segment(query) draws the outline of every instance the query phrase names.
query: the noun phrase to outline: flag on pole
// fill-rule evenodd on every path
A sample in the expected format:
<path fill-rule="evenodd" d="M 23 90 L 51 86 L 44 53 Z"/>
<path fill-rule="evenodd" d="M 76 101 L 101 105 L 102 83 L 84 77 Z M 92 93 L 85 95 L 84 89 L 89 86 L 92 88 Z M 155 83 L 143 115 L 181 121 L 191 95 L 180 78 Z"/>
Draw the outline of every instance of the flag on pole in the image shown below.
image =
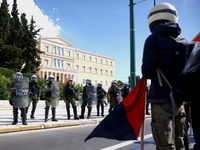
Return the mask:
<path fill-rule="evenodd" d="M 94 137 L 98 137 L 112 139 L 121 140 L 137 140 L 140 130 L 140 128 L 144 118 L 144 109 L 145 105 L 146 89 L 146 78 L 142 77 L 136 85 L 129 94 L 121 103 L 116 106 L 114 110 L 109 113 L 94 129 L 87 137 L 85 140 L 85 142 L 90 139 Z"/>

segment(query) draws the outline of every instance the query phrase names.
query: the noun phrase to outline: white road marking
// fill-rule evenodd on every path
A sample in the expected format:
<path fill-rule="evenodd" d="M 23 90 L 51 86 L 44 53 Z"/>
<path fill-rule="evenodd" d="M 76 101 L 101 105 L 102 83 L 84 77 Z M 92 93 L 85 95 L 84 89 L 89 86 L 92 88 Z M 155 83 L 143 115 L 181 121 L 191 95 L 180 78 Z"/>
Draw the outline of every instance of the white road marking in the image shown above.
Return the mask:
<path fill-rule="evenodd" d="M 139 136 L 138 140 L 132 140 L 128 141 L 118 144 L 105 148 L 101 149 L 102 150 L 115 150 L 120 148 L 123 147 L 127 146 L 134 143 L 135 142 L 141 141 L 139 140 L 141 139 Z M 145 139 L 151 138 L 152 136 L 152 134 L 147 134 L 149 135 L 145 135 L 144 138 Z"/>

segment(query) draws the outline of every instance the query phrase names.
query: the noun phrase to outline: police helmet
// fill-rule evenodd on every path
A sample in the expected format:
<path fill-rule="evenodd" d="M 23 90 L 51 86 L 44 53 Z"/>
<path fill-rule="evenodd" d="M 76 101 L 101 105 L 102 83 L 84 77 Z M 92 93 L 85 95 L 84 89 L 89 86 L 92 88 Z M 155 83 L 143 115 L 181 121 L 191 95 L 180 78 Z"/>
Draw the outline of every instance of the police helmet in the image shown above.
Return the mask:
<path fill-rule="evenodd" d="M 54 79 L 55 79 L 53 75 L 50 75 L 48 78 L 48 82 L 52 83 L 53 81 L 54 83 Z"/>
<path fill-rule="evenodd" d="M 92 81 L 90 79 L 86 79 L 86 84 L 91 84 Z"/>
<path fill-rule="evenodd" d="M 31 80 L 34 82 L 38 82 L 38 77 L 36 75 L 32 75 Z"/>
<path fill-rule="evenodd" d="M 153 27 L 153 24 L 157 21 L 168 21 L 176 23 L 178 23 L 178 13 L 175 7 L 172 5 L 168 3 L 161 3 L 153 7 L 150 11 L 148 15 L 148 24 L 151 31 Z"/>
<path fill-rule="evenodd" d="M 110 83 L 115 84 L 117 84 L 117 82 L 118 81 L 114 80 Z"/>
<path fill-rule="evenodd" d="M 102 87 L 102 83 L 98 83 L 97 85 L 98 87 Z"/>
<path fill-rule="evenodd" d="M 67 78 L 66 82 L 71 81 L 72 81 L 74 80 L 70 77 L 68 78 Z"/>
<path fill-rule="evenodd" d="M 15 76 L 14 74 L 14 79 L 18 80 L 18 81 L 23 79 L 23 74 L 20 72 L 16 72 Z"/>

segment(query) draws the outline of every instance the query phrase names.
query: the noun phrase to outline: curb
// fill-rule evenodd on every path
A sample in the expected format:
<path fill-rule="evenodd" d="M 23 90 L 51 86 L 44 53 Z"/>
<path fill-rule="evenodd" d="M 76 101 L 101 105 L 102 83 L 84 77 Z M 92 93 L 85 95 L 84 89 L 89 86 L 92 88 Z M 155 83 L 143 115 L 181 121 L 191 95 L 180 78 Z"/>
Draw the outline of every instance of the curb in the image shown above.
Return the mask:
<path fill-rule="evenodd" d="M 36 124 L 26 125 L 14 125 L 2 126 L 0 129 L 0 134 L 4 133 L 15 132 L 23 131 L 34 130 L 45 129 L 61 127 L 74 126 L 82 125 L 93 124 L 97 124 L 101 122 L 102 120 L 103 119 L 98 120 L 98 119 L 94 120 L 84 120 L 70 121 L 54 122 L 49 122 Z"/>

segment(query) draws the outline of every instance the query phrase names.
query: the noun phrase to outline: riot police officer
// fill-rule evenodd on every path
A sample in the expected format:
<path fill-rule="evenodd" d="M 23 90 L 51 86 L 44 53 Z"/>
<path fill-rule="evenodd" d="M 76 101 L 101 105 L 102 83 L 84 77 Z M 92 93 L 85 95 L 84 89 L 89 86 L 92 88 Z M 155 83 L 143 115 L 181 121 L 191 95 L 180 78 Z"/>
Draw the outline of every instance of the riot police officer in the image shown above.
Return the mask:
<path fill-rule="evenodd" d="M 18 123 L 18 109 L 22 110 L 21 111 L 22 123 L 23 125 L 27 125 L 26 106 L 27 108 L 28 104 L 28 93 L 29 83 L 28 78 L 25 78 L 23 81 L 23 74 L 21 72 L 17 72 L 14 76 L 14 81 L 11 86 L 12 96 L 12 100 L 11 104 L 13 105 L 13 121 L 12 125 L 14 125 Z"/>
<path fill-rule="evenodd" d="M 121 90 L 123 99 L 125 99 L 125 98 L 130 92 L 130 88 L 129 83 L 125 82 L 124 86 Z"/>
<path fill-rule="evenodd" d="M 31 82 L 29 82 L 29 104 L 26 110 L 28 114 L 28 110 L 31 103 L 32 101 L 32 108 L 30 118 L 34 118 L 33 119 L 35 118 L 34 115 L 38 101 L 39 99 L 40 101 L 40 86 L 38 84 L 38 77 L 36 75 L 32 75 L 31 80 Z"/>
<path fill-rule="evenodd" d="M 99 116 L 99 109 L 101 106 L 101 116 L 104 117 L 104 101 L 103 100 L 106 95 L 106 91 L 102 88 L 102 83 L 98 83 L 97 86 L 97 116 Z"/>
<path fill-rule="evenodd" d="M 55 79 L 53 75 L 50 75 L 48 78 L 48 80 L 45 93 L 45 99 L 46 97 L 45 104 L 45 122 L 49 121 L 48 120 L 49 110 L 51 105 L 52 112 L 52 116 L 51 120 L 54 121 L 58 121 L 55 116 L 56 116 L 56 107 L 59 100 L 59 97 L 56 97 L 59 96 L 59 88 L 57 84 L 57 87 L 54 83 L 54 79 Z M 55 91 L 58 94 L 56 94 L 57 96 L 55 96 Z"/>
<path fill-rule="evenodd" d="M 65 87 L 64 88 L 63 92 L 64 96 L 64 101 L 66 105 L 67 115 L 69 121 L 71 116 L 70 113 L 70 103 L 72 106 L 74 115 L 74 119 L 76 120 L 80 119 L 77 117 L 77 107 L 75 101 L 75 99 L 74 99 L 77 93 L 76 92 L 75 88 L 72 84 L 73 79 L 70 77 L 71 78 L 67 78 L 67 82 Z"/>
<path fill-rule="evenodd" d="M 91 80 L 87 79 L 86 80 L 86 84 L 83 88 L 82 101 L 81 111 L 81 115 L 79 117 L 80 119 L 84 119 L 85 108 L 87 104 L 88 110 L 87 120 L 88 119 L 90 119 L 92 108 L 92 102 L 94 99 L 94 92 L 96 91 L 94 87 L 91 82 L 92 82 Z"/>
<path fill-rule="evenodd" d="M 109 114 L 119 103 L 119 102 L 117 98 L 118 94 L 122 92 L 120 90 L 117 86 L 117 82 L 118 81 L 114 80 L 111 82 L 111 86 L 108 90 L 108 100 L 110 103 Z"/>

